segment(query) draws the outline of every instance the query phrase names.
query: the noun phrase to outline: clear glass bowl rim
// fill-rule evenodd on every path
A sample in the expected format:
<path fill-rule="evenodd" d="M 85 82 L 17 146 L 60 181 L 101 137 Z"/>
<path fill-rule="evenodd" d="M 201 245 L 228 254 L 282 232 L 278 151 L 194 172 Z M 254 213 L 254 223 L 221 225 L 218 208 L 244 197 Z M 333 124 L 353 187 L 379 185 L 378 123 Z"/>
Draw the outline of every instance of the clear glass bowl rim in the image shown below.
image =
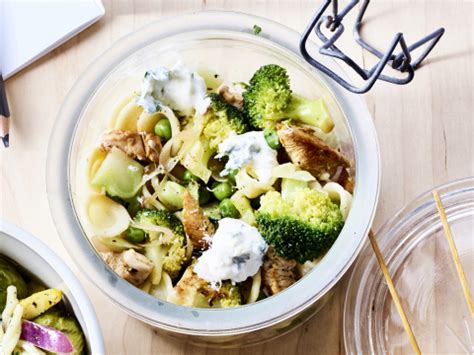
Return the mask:
<path fill-rule="evenodd" d="M 432 196 L 432 191 L 437 190 L 443 201 L 468 193 L 474 192 L 474 176 L 458 179 L 442 184 L 436 186 L 420 194 L 407 204 L 401 208 L 375 232 L 378 240 L 381 251 L 387 260 L 391 258 L 392 254 L 386 250 L 396 241 L 389 238 L 387 238 L 403 228 L 404 226 L 412 224 L 421 219 L 427 211 L 436 210 L 435 203 Z M 350 274 L 344 299 L 343 314 L 343 337 L 345 352 L 349 354 L 362 353 L 366 353 L 371 350 L 363 347 L 368 345 L 362 337 L 359 328 L 359 319 L 356 318 L 358 313 L 353 309 L 359 305 L 361 291 L 366 283 L 362 283 L 362 279 L 368 278 L 383 277 L 380 275 L 367 275 L 368 271 L 364 264 L 367 260 L 361 257 L 354 264 Z M 370 252 L 371 246 L 366 242 L 360 254 L 368 253 L 370 256 L 370 262 L 375 262 L 375 255 Z M 393 271 L 390 262 L 387 261 L 387 266 L 393 275 Z M 445 204 L 446 212 L 449 219 L 449 215 L 446 203 Z M 373 345 L 371 342 L 371 349 L 373 349 Z"/>
<path fill-rule="evenodd" d="M 89 66 L 68 94 L 58 115 L 49 144 L 46 174 L 48 200 L 56 227 L 67 250 L 73 259 L 92 281 L 117 304 L 134 317 L 160 328 L 183 334 L 212 336 L 240 334 L 268 327 L 295 316 L 313 304 L 331 289 L 347 270 L 358 254 L 372 222 L 378 199 L 380 174 L 379 151 L 374 125 L 365 103 L 360 97 L 346 91 L 321 74 L 321 80 L 336 98 L 346 116 L 354 117 L 347 123 L 354 139 L 356 166 L 356 188 L 353 205 L 361 212 L 351 214 L 346 224 L 354 227 L 344 229 L 341 234 L 351 234 L 350 245 L 335 250 L 337 242 L 318 266 L 320 272 L 307 275 L 305 279 L 278 295 L 251 305 L 225 310 L 188 308 L 153 299 L 126 282 L 110 271 L 85 239 L 71 204 L 69 181 L 69 155 L 76 127 L 76 117 L 81 117 L 81 109 L 110 70 L 133 51 L 133 40 L 140 40 L 142 45 L 146 45 L 144 38 L 151 42 L 179 33 L 201 31 L 219 31 L 234 32 L 240 36 L 257 24 L 264 28 L 259 40 L 284 51 L 291 51 L 297 60 L 304 61 L 300 57 L 298 48 L 299 34 L 283 25 L 260 17 L 234 12 L 206 11 L 166 18 L 150 24 L 121 39 Z M 343 75 L 340 67 L 331 59 L 321 56 L 320 60 Z M 308 41 L 308 48 L 316 53 L 317 47 Z"/>

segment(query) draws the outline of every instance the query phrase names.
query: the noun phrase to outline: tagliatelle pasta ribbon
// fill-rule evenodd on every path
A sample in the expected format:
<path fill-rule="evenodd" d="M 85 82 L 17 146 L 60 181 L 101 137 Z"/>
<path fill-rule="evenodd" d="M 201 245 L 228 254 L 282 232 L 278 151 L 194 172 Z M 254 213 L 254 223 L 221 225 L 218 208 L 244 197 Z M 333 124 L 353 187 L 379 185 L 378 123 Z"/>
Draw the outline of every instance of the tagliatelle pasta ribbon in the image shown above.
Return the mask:
<path fill-rule="evenodd" d="M 251 199 L 259 196 L 264 193 L 274 189 L 272 186 L 275 182 L 276 178 L 273 178 L 270 182 L 266 184 L 261 182 L 254 178 L 249 174 L 248 167 L 243 167 L 235 177 L 237 188 L 247 197 Z"/>
<path fill-rule="evenodd" d="M 307 182 L 316 180 L 316 178 L 307 171 L 301 170 L 296 167 L 293 163 L 287 163 L 276 166 L 272 171 L 272 176 L 276 178 L 284 178 Z"/>
<path fill-rule="evenodd" d="M 261 269 L 259 269 L 259 270 L 252 278 L 252 285 L 250 291 L 249 297 L 246 303 L 248 304 L 256 302 L 259 296 L 260 292 L 261 284 L 262 280 L 261 273 Z"/>
<path fill-rule="evenodd" d="M 153 296 L 159 299 L 166 301 L 168 301 L 169 297 L 174 291 L 174 290 L 171 278 L 167 272 L 163 271 L 161 277 L 159 284 L 155 286 L 152 285 L 149 293 Z"/>
<path fill-rule="evenodd" d="M 347 218 L 352 204 L 352 195 L 339 184 L 334 182 L 329 182 L 323 186 L 323 191 L 327 192 L 332 201 L 337 200 L 339 203 L 341 213 L 345 222 Z"/>
<path fill-rule="evenodd" d="M 17 291 L 15 286 L 8 286 L 7 291 L 7 298 L 5 307 L 2 313 L 2 321 L 0 326 L 2 329 L 0 347 L 0 354 L 11 354 L 19 342 L 21 331 L 21 321 L 23 313 L 23 306 L 19 302 L 17 296 Z"/>

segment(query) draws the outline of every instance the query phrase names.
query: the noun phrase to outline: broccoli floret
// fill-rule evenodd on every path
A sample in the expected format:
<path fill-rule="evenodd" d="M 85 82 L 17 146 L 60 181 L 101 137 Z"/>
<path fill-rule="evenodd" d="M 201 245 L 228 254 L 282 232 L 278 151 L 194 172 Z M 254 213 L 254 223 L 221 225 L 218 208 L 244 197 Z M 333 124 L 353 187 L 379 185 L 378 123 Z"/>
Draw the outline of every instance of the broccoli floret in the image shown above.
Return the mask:
<path fill-rule="evenodd" d="M 152 260 L 156 266 L 158 265 L 162 265 L 163 270 L 169 274 L 171 278 L 175 278 L 179 273 L 186 260 L 186 239 L 183 226 L 180 220 L 173 214 L 167 211 L 161 210 L 140 210 L 135 217 L 135 221 L 141 224 L 150 224 L 169 228 L 173 233 L 173 237 L 171 240 L 164 238 L 161 241 L 161 245 L 158 245 L 159 248 L 164 248 L 167 249 L 158 251 L 153 255 L 164 255 L 163 260 Z"/>
<path fill-rule="evenodd" d="M 203 134 L 206 139 L 208 139 L 211 149 L 216 149 L 219 144 L 226 139 L 231 132 L 238 134 L 246 133 L 250 127 L 244 114 L 235 107 L 224 100 L 221 95 L 214 93 L 209 94 L 210 101 L 210 105 L 203 117 L 204 122 Z"/>
<path fill-rule="evenodd" d="M 290 103 L 292 94 L 288 75 L 285 69 L 277 65 L 272 64 L 261 67 L 255 72 L 243 94 L 245 111 L 249 117 L 252 125 L 262 129 L 268 127 L 273 123 L 282 119 L 282 113 Z"/>
<path fill-rule="evenodd" d="M 171 278 L 176 278 L 181 270 L 182 266 L 186 259 L 186 247 L 178 243 L 173 243 L 170 248 L 167 255 L 164 260 L 163 265 L 163 270 L 167 272 Z"/>
<path fill-rule="evenodd" d="M 241 292 L 238 286 L 233 284 L 229 281 L 223 281 L 219 288 L 213 287 L 205 280 L 199 277 L 193 270 L 193 264 L 186 269 L 186 270 L 174 288 L 175 292 L 171 296 L 169 300 L 174 303 L 185 306 L 204 308 L 227 308 L 239 306 L 242 302 Z"/>
<path fill-rule="evenodd" d="M 308 188 L 303 188 L 294 190 L 290 198 L 284 199 L 279 192 L 270 191 L 260 198 L 261 205 L 256 214 L 256 219 L 259 230 L 266 242 L 274 248 L 277 254 L 285 258 L 295 260 L 300 263 L 317 258 L 329 249 L 338 236 L 344 224 L 343 218 L 338 206 L 324 193 Z"/>
<path fill-rule="evenodd" d="M 293 94 L 290 85 L 290 80 L 288 75 L 286 69 L 274 64 L 270 64 L 261 67 L 256 71 L 250 81 L 248 86 L 243 94 L 244 100 L 244 108 L 246 113 L 249 117 L 252 125 L 261 129 L 272 127 L 275 123 L 284 119 L 291 119 L 320 128 L 322 131 L 327 132 L 331 131 L 334 125 L 326 105 L 322 99 L 312 100 Z"/>
<path fill-rule="evenodd" d="M 173 214 L 164 210 L 160 210 L 144 209 L 137 212 L 135 220 L 138 222 L 152 224 L 165 227 L 170 229 L 174 232 L 175 236 L 182 236 L 184 239 L 184 229 L 182 224 L 180 220 Z"/>
<path fill-rule="evenodd" d="M 213 304 L 214 307 L 221 308 L 227 308 L 239 306 L 242 302 L 242 298 L 240 290 L 238 286 L 233 284 L 229 281 L 224 281 L 218 291 L 216 299 Z"/>

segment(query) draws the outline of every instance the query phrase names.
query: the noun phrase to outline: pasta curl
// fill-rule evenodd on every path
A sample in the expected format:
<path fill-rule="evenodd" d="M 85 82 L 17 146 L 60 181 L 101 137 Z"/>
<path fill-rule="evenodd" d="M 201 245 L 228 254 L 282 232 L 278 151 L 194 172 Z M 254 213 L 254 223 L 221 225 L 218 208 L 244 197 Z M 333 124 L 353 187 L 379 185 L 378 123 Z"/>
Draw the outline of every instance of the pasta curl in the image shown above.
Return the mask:
<path fill-rule="evenodd" d="M 113 130 L 118 130 L 134 132 L 138 132 L 137 125 L 138 120 L 140 116 L 143 111 L 142 107 L 137 105 L 134 96 L 118 113 L 118 114 L 114 120 Z"/>
<path fill-rule="evenodd" d="M 89 223 L 93 231 L 95 236 L 104 237 L 111 237 L 119 235 L 128 228 L 131 218 L 126 208 L 105 195 L 99 194 L 91 194 L 88 199 L 85 208 Z"/>

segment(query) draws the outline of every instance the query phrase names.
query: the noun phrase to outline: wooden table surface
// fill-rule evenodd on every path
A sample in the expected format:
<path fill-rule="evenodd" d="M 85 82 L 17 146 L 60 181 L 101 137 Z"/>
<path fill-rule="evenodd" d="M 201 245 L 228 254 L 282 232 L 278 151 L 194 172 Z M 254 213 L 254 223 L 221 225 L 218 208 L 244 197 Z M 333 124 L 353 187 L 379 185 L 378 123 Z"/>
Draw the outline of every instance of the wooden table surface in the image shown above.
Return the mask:
<path fill-rule="evenodd" d="M 12 114 L 11 148 L 0 150 L 1 181 L 0 188 L 0 217 L 14 223 L 39 237 L 64 257 L 81 279 L 93 302 L 102 326 L 108 354 L 219 354 L 223 353 L 284 354 L 335 354 L 343 351 L 341 313 L 345 282 L 340 283 L 334 296 L 329 303 L 318 315 L 295 331 L 274 341 L 247 349 L 223 351 L 201 348 L 166 338 L 156 333 L 150 328 L 122 312 L 115 306 L 79 272 L 65 252 L 60 242 L 49 211 L 45 185 L 45 170 L 49 137 L 54 127 L 55 116 L 68 91 L 89 63 L 119 38 L 148 23 L 166 16 L 187 12 L 213 9 L 242 11 L 270 18 L 301 31 L 321 1 L 267 1 L 263 0 L 225 1 L 203 0 L 173 1 L 106 1 L 106 15 L 102 20 L 7 81 L 6 85 Z M 438 184 L 474 174 L 473 103 L 474 4 L 472 0 L 460 1 L 442 0 L 438 1 L 378 0 L 371 3 L 365 34 L 380 48 L 385 48 L 396 31 L 405 31 L 409 43 L 442 25 L 446 28 L 445 36 L 410 85 L 402 87 L 379 83 L 365 98 L 375 122 L 380 143 L 382 175 L 381 194 L 375 224 L 376 228 L 406 203 L 422 192 Z M 345 39 L 349 53 L 367 64 L 371 62 L 371 57 Z"/>

